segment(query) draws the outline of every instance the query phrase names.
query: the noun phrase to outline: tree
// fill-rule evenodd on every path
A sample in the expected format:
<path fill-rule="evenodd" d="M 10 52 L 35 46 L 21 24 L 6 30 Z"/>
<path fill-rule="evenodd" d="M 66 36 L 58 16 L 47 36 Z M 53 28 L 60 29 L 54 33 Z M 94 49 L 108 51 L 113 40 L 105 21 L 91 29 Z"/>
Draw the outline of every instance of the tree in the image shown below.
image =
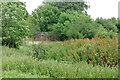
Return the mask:
<path fill-rule="evenodd" d="M 2 36 L 3 40 L 2 43 L 4 45 L 9 45 L 9 47 L 13 47 L 18 48 L 22 43 L 23 37 L 24 39 L 27 35 L 29 30 L 29 26 L 28 28 L 26 20 L 28 15 L 28 14 L 26 9 L 24 8 L 26 7 L 25 4 L 26 3 L 20 2 L 6 2 L 8 3 L 3 2 L 2 5 L 2 19 L 1 17 L 2 21 Z"/>
<path fill-rule="evenodd" d="M 27 19 L 27 25 L 28 25 L 30 30 L 29 31 L 29 37 L 35 38 L 35 32 L 41 32 L 40 27 L 38 24 L 39 24 L 37 20 L 38 19 L 34 19 L 36 18 L 34 17 L 30 15 L 29 15 Z"/>
<path fill-rule="evenodd" d="M 89 6 L 84 2 L 80 2 L 72 3 L 73 2 L 67 3 L 63 3 L 59 2 L 61 3 L 44 3 L 44 5 L 40 6 L 32 12 L 31 19 L 32 21 L 29 22 L 33 24 L 30 24 L 31 26 L 31 29 L 34 33 L 38 31 L 39 32 L 48 32 L 52 30 L 54 30 L 50 28 L 54 26 L 52 25 L 59 24 L 61 20 L 63 22 L 67 19 L 65 18 L 66 16 L 61 16 L 67 13 L 67 16 L 72 12 L 70 11 L 74 11 L 73 10 L 78 12 L 80 13 L 84 13 L 82 12 L 87 10 Z M 62 7 L 61 9 L 61 4 L 62 5 L 65 5 L 63 6 Z M 33 29 L 32 27 L 33 25 L 34 27 Z"/>
<path fill-rule="evenodd" d="M 110 19 L 97 18 L 95 21 L 97 23 L 102 25 L 108 32 L 112 30 L 113 32 L 117 32 L 118 30 L 116 24 L 117 24 L 114 18 Z"/>
<path fill-rule="evenodd" d="M 117 27 L 120 32 L 120 20 L 118 18 L 118 22 Z"/>
<path fill-rule="evenodd" d="M 44 2 L 44 4 L 50 4 L 51 6 L 55 6 L 56 7 L 63 12 L 72 11 L 72 10 L 82 13 L 84 11 L 87 15 L 87 11 L 86 10 L 90 7 L 85 1 L 83 2 Z"/>
<path fill-rule="evenodd" d="M 37 28 L 41 30 L 39 31 L 47 32 L 45 31 L 49 31 L 48 26 L 52 26 L 52 25 L 57 23 L 58 22 L 58 18 L 61 12 L 60 13 L 60 9 L 59 11 L 58 8 L 53 6 L 47 5 L 43 5 L 45 6 L 40 6 L 32 12 L 32 15 L 35 19 L 35 23 L 34 24 L 39 27 Z"/>
<path fill-rule="evenodd" d="M 96 25 L 92 19 L 88 16 L 87 16 L 84 14 L 78 13 L 80 12 L 71 11 L 71 13 L 63 13 L 65 12 L 61 13 L 61 14 L 58 20 L 58 23 L 53 25 L 51 28 L 50 26 L 51 30 L 51 34 L 49 35 L 55 36 L 56 39 L 56 37 L 59 38 L 61 40 L 69 39 L 74 38 L 83 38 L 85 37 L 90 38 L 94 37 L 94 36 L 96 33 Z"/>

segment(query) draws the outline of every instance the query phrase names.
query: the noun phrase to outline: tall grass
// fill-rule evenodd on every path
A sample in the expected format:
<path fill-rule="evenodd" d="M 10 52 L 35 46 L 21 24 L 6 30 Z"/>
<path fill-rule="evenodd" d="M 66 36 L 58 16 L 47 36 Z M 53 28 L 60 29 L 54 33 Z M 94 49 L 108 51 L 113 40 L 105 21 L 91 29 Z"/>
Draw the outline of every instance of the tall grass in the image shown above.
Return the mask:
<path fill-rule="evenodd" d="M 84 39 L 73 39 L 66 41 L 63 42 L 47 43 L 48 44 L 42 43 L 38 45 L 33 45 L 33 47 L 29 48 L 28 53 L 28 55 L 32 55 L 37 58 L 40 59 L 53 59 L 59 61 L 71 61 L 72 63 L 84 61 L 90 64 L 97 65 L 102 65 L 100 66 L 107 64 L 107 65 L 112 67 L 113 65 L 117 65 L 118 63 L 118 40 L 116 39 L 112 39 L 108 37 L 104 38 L 100 39 L 102 38 L 95 37 L 90 40 L 88 38 Z"/>
<path fill-rule="evenodd" d="M 25 73 L 19 71 L 13 70 L 11 71 L 4 71 L 3 74 L 3 78 L 49 78 L 49 76 L 43 76 L 45 75 L 41 76 L 37 74 Z"/>
<path fill-rule="evenodd" d="M 42 76 L 46 77 L 59 78 L 118 78 L 118 71 L 117 66 L 115 67 L 110 68 L 106 66 L 107 67 L 96 66 L 94 67 L 90 64 L 88 64 L 84 62 L 79 62 L 74 64 L 68 63 L 66 62 L 68 61 L 63 61 L 59 62 L 55 60 L 42 60 L 40 59 L 39 61 L 30 56 L 24 55 L 25 53 L 23 54 L 21 50 L 12 49 L 5 47 L 2 48 L 3 52 L 2 65 L 3 77 L 12 77 L 14 78 L 16 73 L 17 77 L 21 77 L 25 78 L 24 77 L 28 78 L 30 76 L 35 77 L 37 78 Z M 25 76 L 20 76 L 21 74 L 25 74 Z M 10 76 L 7 76 L 8 75 Z"/>

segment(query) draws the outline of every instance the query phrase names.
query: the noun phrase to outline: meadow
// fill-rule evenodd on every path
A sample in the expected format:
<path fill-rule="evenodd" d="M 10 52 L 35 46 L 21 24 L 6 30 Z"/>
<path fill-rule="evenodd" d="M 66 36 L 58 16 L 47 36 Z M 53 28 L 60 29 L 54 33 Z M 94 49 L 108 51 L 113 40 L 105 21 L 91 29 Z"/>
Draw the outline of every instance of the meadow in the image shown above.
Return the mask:
<path fill-rule="evenodd" d="M 54 42 L 45 42 L 35 45 L 31 45 L 27 43 L 20 47 L 20 49 L 11 48 L 5 47 L 7 46 L 2 46 L 2 51 L 3 55 L 2 60 L 2 77 L 7 78 L 118 78 L 118 52 L 117 48 L 118 44 L 117 39 L 111 39 L 108 37 L 107 37 L 103 39 L 96 37 L 90 40 L 86 38 L 87 39 L 72 39 L 67 41 L 59 42 L 58 41 Z M 104 59 L 103 57 L 104 55 Z"/>

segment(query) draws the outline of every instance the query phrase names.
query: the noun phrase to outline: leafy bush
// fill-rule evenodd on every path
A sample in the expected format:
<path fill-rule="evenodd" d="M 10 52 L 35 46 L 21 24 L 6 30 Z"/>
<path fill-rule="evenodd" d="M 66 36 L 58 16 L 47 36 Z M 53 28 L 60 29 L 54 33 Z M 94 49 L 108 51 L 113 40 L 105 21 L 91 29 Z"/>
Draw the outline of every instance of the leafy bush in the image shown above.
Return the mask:
<path fill-rule="evenodd" d="M 12 26 L 12 27 L 8 28 L 8 30 L 6 32 L 8 32 L 8 34 L 5 34 L 6 36 L 5 38 L 3 36 L 2 45 L 8 45 L 9 47 L 13 47 L 13 48 L 19 48 L 20 45 L 22 44 L 23 38 L 25 38 L 28 35 L 29 27 L 25 25 L 21 25 L 21 24 L 24 24 L 25 22 L 21 21 L 21 22 L 16 22 L 16 25 L 19 25 L 17 27 L 16 26 Z M 15 22 L 14 25 L 15 25 Z M 17 27 L 19 27 L 17 28 Z"/>
<path fill-rule="evenodd" d="M 108 32 L 112 30 L 113 32 L 117 32 L 118 31 L 117 27 L 117 23 L 118 21 L 114 18 L 108 19 L 98 18 L 94 21 L 97 23 L 102 25 Z"/>
<path fill-rule="evenodd" d="M 111 38 L 118 38 L 118 33 L 114 32 L 111 30 L 112 31 L 108 32 L 108 36 Z"/>
<path fill-rule="evenodd" d="M 89 16 L 87 16 L 84 14 L 79 13 L 74 11 L 72 11 L 68 13 L 63 13 L 65 12 L 61 13 L 61 14 L 58 20 L 58 23 L 53 25 L 54 26 L 51 26 L 49 27 L 51 31 L 51 34 L 50 34 L 52 37 L 59 38 L 59 40 L 67 40 L 72 38 L 76 39 L 74 38 L 83 38 L 85 37 L 90 38 L 94 37 L 94 36 L 96 33 L 96 25 Z"/>
<path fill-rule="evenodd" d="M 95 36 L 97 37 L 106 38 L 104 37 L 108 36 L 108 32 L 101 24 L 97 30 L 97 32 Z"/>
<path fill-rule="evenodd" d="M 112 30 L 108 32 L 101 24 L 99 27 L 100 28 L 98 28 L 96 33 L 95 36 L 98 37 L 104 38 L 108 36 L 111 38 L 117 38 L 117 33 L 112 31 Z"/>

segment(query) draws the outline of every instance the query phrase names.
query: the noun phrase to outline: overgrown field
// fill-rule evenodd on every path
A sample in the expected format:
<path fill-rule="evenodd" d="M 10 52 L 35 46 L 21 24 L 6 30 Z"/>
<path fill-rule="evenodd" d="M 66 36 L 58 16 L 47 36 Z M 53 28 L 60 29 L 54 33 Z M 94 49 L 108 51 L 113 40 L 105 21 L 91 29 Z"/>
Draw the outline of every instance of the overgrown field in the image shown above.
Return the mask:
<path fill-rule="evenodd" d="M 47 44 L 42 43 L 38 45 L 33 45 L 33 46 L 29 48 L 28 55 L 32 55 L 37 58 L 40 59 L 53 59 L 59 61 L 69 61 L 73 63 L 79 62 L 83 61 L 88 63 L 89 64 L 97 65 L 101 65 L 101 66 L 106 64 L 111 67 L 118 64 L 118 40 L 116 39 L 110 39 L 109 37 L 103 38 L 101 38 L 103 39 L 96 37 L 89 40 L 88 38 L 82 39 L 73 39 L 66 41 L 62 42 L 46 43 Z"/>
<path fill-rule="evenodd" d="M 85 39 L 77 39 L 75 40 L 71 39 L 70 41 L 58 42 L 52 42 L 44 43 L 37 45 L 29 45 L 25 44 L 18 50 L 19 49 L 10 48 L 3 46 L 2 49 L 3 53 L 2 62 L 2 72 L 3 70 L 2 76 L 8 78 L 31 78 L 56 78 L 118 78 L 118 64 L 117 66 L 118 61 L 117 42 L 118 44 L 117 39 L 111 39 L 107 37 L 103 39 L 97 38 L 95 38 L 91 40 Z M 106 66 L 110 64 L 111 64 L 111 66 Z M 113 65 L 116 65 L 115 68 Z M 102 64 L 104 63 L 105 65 Z M 106 58 L 106 62 L 105 60 Z"/>

